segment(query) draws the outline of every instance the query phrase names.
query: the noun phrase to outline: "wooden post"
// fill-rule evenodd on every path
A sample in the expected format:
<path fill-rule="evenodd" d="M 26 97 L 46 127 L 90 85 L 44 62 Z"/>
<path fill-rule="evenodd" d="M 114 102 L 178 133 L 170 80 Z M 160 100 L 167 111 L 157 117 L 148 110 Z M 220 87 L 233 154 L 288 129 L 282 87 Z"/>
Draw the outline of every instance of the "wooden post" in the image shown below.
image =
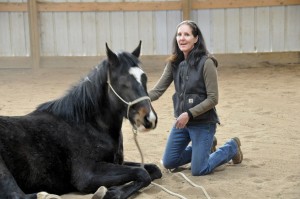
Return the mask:
<path fill-rule="evenodd" d="M 37 0 L 29 0 L 27 1 L 28 5 L 28 15 L 30 35 L 30 56 L 32 64 L 32 68 L 35 69 L 39 68 L 40 66 L 40 40 L 38 14 L 37 4 Z"/>
<path fill-rule="evenodd" d="M 188 20 L 190 19 L 191 7 L 191 0 L 181 0 L 182 4 L 182 14 L 183 20 Z"/>

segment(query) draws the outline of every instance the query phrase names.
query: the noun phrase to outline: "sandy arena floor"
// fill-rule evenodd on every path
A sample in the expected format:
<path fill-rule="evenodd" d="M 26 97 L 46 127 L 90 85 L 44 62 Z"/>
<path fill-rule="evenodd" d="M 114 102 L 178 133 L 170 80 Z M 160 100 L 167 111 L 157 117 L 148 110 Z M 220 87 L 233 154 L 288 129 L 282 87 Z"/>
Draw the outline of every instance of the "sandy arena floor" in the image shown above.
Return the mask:
<path fill-rule="evenodd" d="M 182 171 L 195 183 L 204 187 L 212 199 L 242 199 L 272 198 L 293 199 L 300 198 L 300 92 L 300 66 L 282 66 L 278 67 L 219 68 L 219 83 L 220 97 L 217 109 L 222 123 L 217 129 L 218 146 L 222 145 L 227 139 L 236 136 L 240 137 L 245 160 L 239 165 L 227 164 L 219 168 L 213 173 L 207 176 L 195 177 L 191 176 L 189 170 Z M 36 71 L 21 69 L 0 69 L 0 115 L 23 115 L 32 111 L 39 104 L 59 97 L 89 71 L 88 67 L 78 69 L 40 69 Z M 174 121 L 171 97 L 174 88 L 170 88 L 158 101 L 152 103 L 158 114 L 159 120 L 156 130 L 145 133 L 140 133 L 138 138 L 144 154 L 145 162 L 153 162 L 159 164 L 170 128 Z M 193 187 L 177 174 L 168 172 L 163 169 L 163 178 L 155 181 L 159 184 L 190 199 L 206 198 L 201 190 Z M 127 160 L 140 162 L 140 156 L 134 143 L 129 123 L 125 121 L 123 129 L 124 137 L 125 156 Z M 154 199 L 178 198 L 168 194 L 159 188 L 150 185 L 132 198 Z M 148 89 L 152 87 L 160 76 L 163 67 L 154 69 L 145 69 L 148 75 L 149 82 Z M 88 199 L 92 196 L 73 193 L 62 196 L 63 199 Z"/>

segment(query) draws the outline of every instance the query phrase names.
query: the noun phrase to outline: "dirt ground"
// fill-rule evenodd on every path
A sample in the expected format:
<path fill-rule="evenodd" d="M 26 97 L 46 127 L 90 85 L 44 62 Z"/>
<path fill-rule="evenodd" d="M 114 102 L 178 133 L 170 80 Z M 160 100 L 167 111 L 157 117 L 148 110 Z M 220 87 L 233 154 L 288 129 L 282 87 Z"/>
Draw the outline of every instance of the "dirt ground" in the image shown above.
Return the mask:
<path fill-rule="evenodd" d="M 229 163 L 220 167 L 216 171 L 209 175 L 198 177 L 192 177 L 188 168 L 181 171 L 196 184 L 203 186 L 212 199 L 241 199 L 272 198 L 293 199 L 300 198 L 300 91 L 300 65 L 293 66 L 237 67 L 219 67 L 219 84 L 220 96 L 217 108 L 221 121 L 217 131 L 218 146 L 222 145 L 229 138 L 237 136 L 241 139 L 244 156 L 244 161 L 239 165 L 233 165 Z M 39 104 L 59 97 L 90 70 L 90 68 L 66 69 L 40 69 L 36 70 L 24 69 L 0 69 L 0 115 L 23 115 L 32 111 Z M 159 116 L 158 126 L 155 130 L 145 133 L 139 133 L 138 138 L 146 162 L 154 162 L 160 166 L 160 162 L 170 127 L 174 121 L 171 97 L 174 91 L 172 87 L 157 101 L 152 103 Z M 169 173 L 162 168 L 164 178 L 154 181 L 157 183 L 189 199 L 206 198 L 201 189 L 193 187 L 177 173 Z M 140 156 L 133 140 L 132 132 L 129 123 L 125 119 L 123 130 L 124 135 L 125 159 L 132 161 L 141 161 Z M 168 194 L 156 186 L 151 185 L 130 198 L 156 199 L 177 198 Z M 148 75 L 148 88 L 152 87 L 158 79 L 164 66 L 153 69 L 144 68 Z M 87 199 L 93 195 L 84 195 L 74 193 L 61 196 L 65 199 Z"/>

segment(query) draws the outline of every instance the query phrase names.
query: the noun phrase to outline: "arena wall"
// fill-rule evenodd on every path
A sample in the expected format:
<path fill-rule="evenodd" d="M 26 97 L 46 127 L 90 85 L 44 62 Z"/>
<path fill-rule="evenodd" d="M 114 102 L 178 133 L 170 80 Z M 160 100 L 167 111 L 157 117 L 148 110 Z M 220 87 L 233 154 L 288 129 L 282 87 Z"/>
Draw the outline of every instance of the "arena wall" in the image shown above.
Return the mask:
<path fill-rule="evenodd" d="M 225 66 L 252 64 L 258 63 L 263 64 L 300 63 L 300 0 L 274 0 L 266 1 L 254 0 L 250 1 L 236 0 L 206 0 L 202 1 L 192 0 L 179 0 L 175 1 L 161 0 L 157 1 L 141 0 L 129 0 L 125 1 L 117 0 L 52 0 L 46 1 L 26 0 L 0 0 L 0 68 L 32 68 L 55 67 L 85 67 L 102 59 L 105 55 L 105 42 L 114 50 L 133 50 L 142 39 L 142 57 L 147 63 L 156 62 L 161 65 L 171 52 L 171 45 L 176 25 L 184 19 L 194 20 L 198 24 L 204 35 L 209 51 L 221 60 Z"/>

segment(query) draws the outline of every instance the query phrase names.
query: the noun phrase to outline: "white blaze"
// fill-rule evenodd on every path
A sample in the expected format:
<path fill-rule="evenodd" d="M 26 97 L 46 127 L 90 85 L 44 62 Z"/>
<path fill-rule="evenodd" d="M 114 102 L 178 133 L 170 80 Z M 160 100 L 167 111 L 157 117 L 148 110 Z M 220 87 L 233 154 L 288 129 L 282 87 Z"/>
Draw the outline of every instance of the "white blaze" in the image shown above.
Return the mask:
<path fill-rule="evenodd" d="M 141 75 L 144 74 L 144 73 L 141 68 L 137 67 L 131 67 L 129 71 L 130 74 L 134 76 L 139 83 L 142 84 L 141 81 Z"/>
<path fill-rule="evenodd" d="M 137 67 L 131 67 L 129 71 L 129 74 L 133 75 L 137 81 L 141 84 L 142 84 L 141 79 L 142 74 L 144 74 L 143 70 L 141 68 Z M 151 110 L 147 119 L 151 122 L 153 127 L 155 126 L 156 117 L 152 109 Z M 142 126 L 139 125 L 141 124 L 137 124 L 137 126 L 139 131 L 143 131 L 146 129 Z M 150 100 L 149 103 L 151 103 Z"/>

